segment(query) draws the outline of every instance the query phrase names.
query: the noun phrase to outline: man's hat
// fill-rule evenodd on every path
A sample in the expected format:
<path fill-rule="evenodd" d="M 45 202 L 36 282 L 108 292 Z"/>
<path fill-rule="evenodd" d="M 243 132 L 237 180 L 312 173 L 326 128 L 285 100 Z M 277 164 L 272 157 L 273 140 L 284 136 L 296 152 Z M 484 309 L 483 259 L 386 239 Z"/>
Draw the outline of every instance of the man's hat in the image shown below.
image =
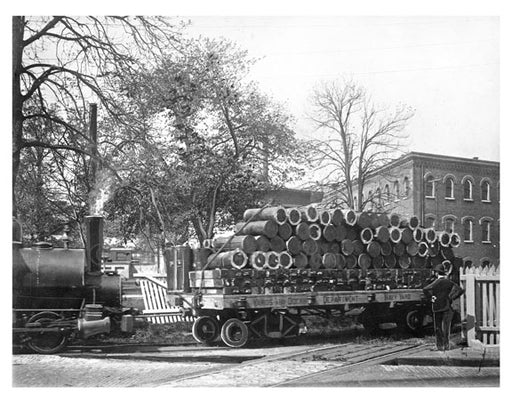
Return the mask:
<path fill-rule="evenodd" d="M 441 275 L 445 275 L 446 274 L 445 267 L 441 264 L 439 264 L 435 266 L 433 270 Z"/>

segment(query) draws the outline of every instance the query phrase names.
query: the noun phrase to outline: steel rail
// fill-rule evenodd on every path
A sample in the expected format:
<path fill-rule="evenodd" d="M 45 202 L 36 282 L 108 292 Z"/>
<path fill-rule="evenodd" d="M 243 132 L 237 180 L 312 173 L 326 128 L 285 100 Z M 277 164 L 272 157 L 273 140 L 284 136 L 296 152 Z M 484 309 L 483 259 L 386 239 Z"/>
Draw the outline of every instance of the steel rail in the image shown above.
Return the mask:
<path fill-rule="evenodd" d="M 396 357 L 400 356 L 403 352 L 408 351 L 412 352 L 415 351 L 421 351 L 430 347 L 423 344 L 410 346 L 406 346 L 398 350 L 382 354 L 363 360 L 348 364 L 342 364 L 333 368 L 330 368 L 294 378 L 290 379 L 274 384 L 267 386 L 268 387 L 278 387 L 298 382 L 318 376 L 333 372 L 337 372 L 339 375 L 356 369 L 360 367 L 364 367 L 388 361 Z"/>

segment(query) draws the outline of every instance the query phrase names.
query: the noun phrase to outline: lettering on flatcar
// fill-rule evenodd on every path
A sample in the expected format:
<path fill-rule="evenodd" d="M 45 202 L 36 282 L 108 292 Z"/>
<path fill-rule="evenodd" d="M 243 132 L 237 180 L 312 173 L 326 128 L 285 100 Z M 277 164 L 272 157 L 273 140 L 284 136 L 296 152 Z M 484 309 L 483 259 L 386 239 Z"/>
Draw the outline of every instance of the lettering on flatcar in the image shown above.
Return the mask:
<path fill-rule="evenodd" d="M 326 304 L 331 304 L 350 303 L 354 303 L 358 301 L 357 296 L 353 295 L 326 295 L 328 296 L 323 296 L 323 302 Z"/>

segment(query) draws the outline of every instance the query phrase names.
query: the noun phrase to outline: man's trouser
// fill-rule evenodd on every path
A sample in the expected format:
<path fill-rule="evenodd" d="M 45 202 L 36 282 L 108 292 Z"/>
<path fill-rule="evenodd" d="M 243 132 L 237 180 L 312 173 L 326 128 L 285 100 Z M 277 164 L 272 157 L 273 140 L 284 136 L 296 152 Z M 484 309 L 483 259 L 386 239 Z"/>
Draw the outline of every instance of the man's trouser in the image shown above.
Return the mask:
<path fill-rule="evenodd" d="M 454 313 L 453 309 L 449 309 L 444 311 L 438 312 L 434 312 L 434 318 L 436 338 L 436 343 L 438 350 L 449 350 L 449 340 L 450 336 L 451 324 Z"/>

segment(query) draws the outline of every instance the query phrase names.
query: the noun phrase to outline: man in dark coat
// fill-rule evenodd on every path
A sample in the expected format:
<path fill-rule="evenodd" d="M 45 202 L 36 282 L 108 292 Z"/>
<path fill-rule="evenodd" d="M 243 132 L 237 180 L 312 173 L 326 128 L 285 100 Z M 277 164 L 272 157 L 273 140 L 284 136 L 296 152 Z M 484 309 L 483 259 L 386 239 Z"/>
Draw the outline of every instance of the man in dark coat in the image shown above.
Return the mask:
<path fill-rule="evenodd" d="M 461 296 L 465 292 L 459 286 L 447 278 L 446 267 L 441 264 L 433 268 L 437 275 L 437 279 L 423 289 L 424 294 L 429 298 L 432 303 L 437 349 L 441 351 L 449 350 L 450 329 L 454 311 L 452 307 L 452 302 Z"/>

